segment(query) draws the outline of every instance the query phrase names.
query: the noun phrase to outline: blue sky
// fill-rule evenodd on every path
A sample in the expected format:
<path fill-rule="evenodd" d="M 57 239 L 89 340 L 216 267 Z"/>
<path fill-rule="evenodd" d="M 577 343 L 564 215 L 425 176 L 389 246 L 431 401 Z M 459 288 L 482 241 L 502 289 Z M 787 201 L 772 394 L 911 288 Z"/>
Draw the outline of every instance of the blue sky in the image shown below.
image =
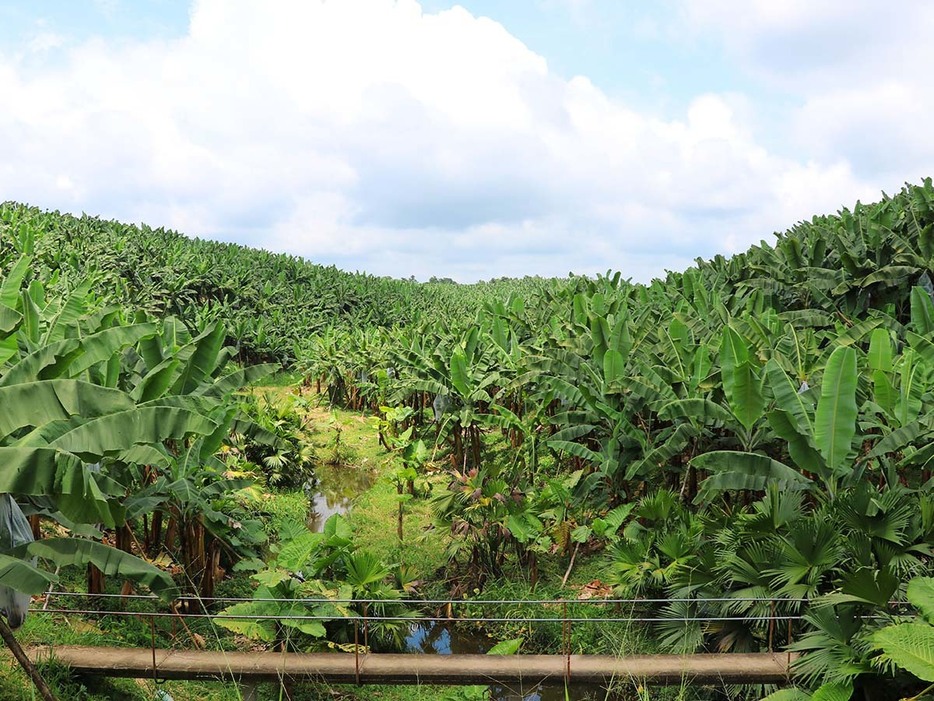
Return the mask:
<path fill-rule="evenodd" d="M 7 107 L 0 115 L 0 200 L 21 200 L 46 208 L 89 213 L 302 255 L 316 262 L 404 277 L 448 276 L 465 281 L 508 275 L 590 273 L 618 270 L 638 281 L 684 266 L 698 256 L 736 252 L 815 213 L 831 212 L 934 173 L 934 139 L 928 126 L 934 95 L 923 70 L 933 59 L 934 8 L 920 0 L 904 0 L 897 15 L 876 1 L 663 0 L 656 3 L 615 0 L 422 0 L 94 0 L 47 0 L 0 4 L 0 85 Z"/>
<path fill-rule="evenodd" d="M 501 23 L 532 50 L 546 57 L 554 71 L 563 76 L 585 75 L 607 92 L 659 107 L 672 100 L 687 101 L 701 83 L 706 90 L 731 90 L 741 86 L 748 88 L 713 44 L 697 41 L 673 43 L 658 34 L 677 6 L 670 2 L 646 3 L 605 0 L 598 2 L 571 2 L 540 0 L 469 0 L 457 3 L 446 0 L 426 0 L 420 3 L 425 12 L 440 12 L 458 4 L 478 16 L 487 16 Z M 14 48 L 24 37 L 44 31 L 53 32 L 74 43 L 97 37 L 124 40 L 183 37 L 187 31 L 191 3 L 182 0 L 45 0 L 41 3 L 11 2 L 0 6 L 0 15 L 7 30 L 0 39 L 9 48 Z"/>
<path fill-rule="evenodd" d="M 99 37 L 112 39 L 144 41 L 157 37 L 181 37 L 187 30 L 190 3 L 173 0 L 77 0 L 45 0 L 34 2 L 11 0 L 0 5 L 0 20 L 5 28 L 0 42 L 7 49 L 17 49 L 24 39 L 46 32 L 57 34 L 70 43 L 76 43 Z"/>

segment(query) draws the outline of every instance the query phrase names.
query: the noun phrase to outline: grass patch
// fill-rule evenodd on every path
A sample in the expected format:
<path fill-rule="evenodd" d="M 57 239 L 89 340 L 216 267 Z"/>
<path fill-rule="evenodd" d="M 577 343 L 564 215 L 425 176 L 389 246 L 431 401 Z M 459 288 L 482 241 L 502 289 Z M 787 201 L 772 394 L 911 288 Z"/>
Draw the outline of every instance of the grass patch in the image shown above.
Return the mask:
<path fill-rule="evenodd" d="M 398 539 L 397 530 L 398 508 L 399 503 L 396 488 L 386 477 L 377 479 L 373 486 L 356 500 L 354 508 L 348 515 L 358 541 L 366 548 L 386 562 L 396 563 L 415 570 L 421 577 L 426 577 L 447 563 L 444 553 L 446 535 L 433 528 L 433 514 L 426 498 L 415 498 L 405 503 L 403 522 L 403 542 Z"/>
<path fill-rule="evenodd" d="M 309 407 L 309 417 L 315 429 L 316 448 L 322 459 L 316 470 L 323 483 L 333 490 L 346 486 L 346 494 L 334 494 L 353 499 L 353 507 L 346 516 L 352 527 L 360 547 L 372 552 L 384 562 L 398 564 L 417 572 L 420 577 L 426 577 L 445 564 L 444 551 L 446 534 L 438 533 L 432 526 L 433 516 L 427 498 L 419 497 L 405 503 L 403 526 L 404 541 L 400 542 L 397 535 L 398 502 L 396 488 L 385 475 L 392 467 L 393 456 L 378 442 L 378 417 L 319 405 Z M 326 464 L 329 453 L 333 453 L 337 434 L 343 447 L 353 457 L 345 464 Z"/>
<path fill-rule="evenodd" d="M 302 373 L 298 371 L 292 371 L 280 370 L 271 376 L 263 379 L 262 382 L 264 386 L 273 387 L 297 387 L 303 383 L 304 377 Z"/>
<path fill-rule="evenodd" d="M 156 693 L 159 688 L 177 701 L 234 701 L 242 698 L 234 684 L 215 682 L 172 681 L 157 685 L 151 680 L 122 679 L 75 675 L 61 664 L 50 662 L 39 666 L 40 673 L 59 699 L 71 701 L 109 701 L 116 699 L 131 701 L 152 701 L 159 698 Z M 17 639 L 25 648 L 31 645 L 148 646 L 150 641 L 149 625 L 147 621 L 131 617 L 103 617 L 94 620 L 33 610 L 29 614 L 22 628 L 16 632 Z M 31 682 L 4 647 L 0 665 L 0 698 L 12 701 L 37 699 Z M 156 643 L 159 647 L 170 645 L 171 639 L 163 625 L 158 625 Z"/>
<path fill-rule="evenodd" d="M 287 523 L 305 523 L 308 513 L 308 497 L 301 491 L 274 491 L 263 494 L 260 507 L 261 515 L 266 521 L 266 532 L 271 540 L 277 538 Z"/>

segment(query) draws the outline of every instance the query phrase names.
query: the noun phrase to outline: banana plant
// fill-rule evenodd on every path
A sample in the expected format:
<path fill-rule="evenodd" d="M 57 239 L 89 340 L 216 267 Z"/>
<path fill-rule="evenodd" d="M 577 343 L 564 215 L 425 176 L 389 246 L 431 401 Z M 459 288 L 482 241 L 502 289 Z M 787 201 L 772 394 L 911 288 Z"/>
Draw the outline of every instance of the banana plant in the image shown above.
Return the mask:
<path fill-rule="evenodd" d="M 397 436 L 390 435 L 388 440 L 390 449 L 396 451 L 400 463 L 390 474 L 391 480 L 395 483 L 398 503 L 397 522 L 397 535 L 400 542 L 404 541 L 404 533 L 403 529 L 405 504 L 416 496 L 416 490 L 415 483 L 429 457 L 429 451 L 423 440 L 413 438 L 413 428 L 411 426 Z"/>
<path fill-rule="evenodd" d="M 797 469 L 767 454 L 753 452 L 713 451 L 694 458 L 692 464 L 712 474 L 703 482 L 699 499 L 705 499 L 717 491 L 743 489 L 761 491 L 773 481 L 788 489 L 813 489 L 816 479 L 830 497 L 834 496 L 842 485 L 856 483 L 863 471 L 856 462 L 857 434 L 857 385 L 859 380 L 856 349 L 840 345 L 830 355 L 822 379 L 820 396 L 814 408 L 811 398 L 811 389 L 798 386 L 775 360 L 768 360 L 764 369 L 772 391 L 775 406 L 766 413 L 770 427 L 787 445 L 787 452 Z"/>
<path fill-rule="evenodd" d="M 17 354 L 8 357 L 0 373 L 0 393 L 7 408 L 0 431 L 0 455 L 4 462 L 0 491 L 44 503 L 46 514 L 60 514 L 71 523 L 101 523 L 108 528 L 121 527 L 126 523 L 127 465 L 136 459 L 157 457 L 166 440 L 182 444 L 193 436 L 216 436 L 221 422 L 211 416 L 209 390 L 196 400 L 164 397 L 166 390 L 191 394 L 214 369 L 208 357 L 220 333 L 214 328 L 200 343 L 179 349 L 173 358 L 159 357 L 159 380 L 142 382 L 132 392 L 120 384 L 126 350 L 138 346 L 143 355 L 152 350 L 158 328 L 153 323 L 121 324 L 119 312 L 94 313 L 91 304 L 72 295 L 64 305 L 45 304 L 46 290 L 34 280 L 26 285 L 26 274 L 18 272 L 4 281 L 4 299 L 13 303 L 3 338 L 16 340 Z M 79 562 L 93 564 L 102 572 L 140 579 L 161 592 L 173 587 L 171 578 L 137 558 L 89 540 L 68 538 L 24 545 L 11 552 L 48 558 L 61 565 Z M 38 584 L 37 570 L 25 563 L 8 567 L 10 585 L 33 594 Z M 16 283 L 26 288 L 17 300 L 11 290 Z M 101 470 L 101 464 L 116 466 L 111 470 Z"/>

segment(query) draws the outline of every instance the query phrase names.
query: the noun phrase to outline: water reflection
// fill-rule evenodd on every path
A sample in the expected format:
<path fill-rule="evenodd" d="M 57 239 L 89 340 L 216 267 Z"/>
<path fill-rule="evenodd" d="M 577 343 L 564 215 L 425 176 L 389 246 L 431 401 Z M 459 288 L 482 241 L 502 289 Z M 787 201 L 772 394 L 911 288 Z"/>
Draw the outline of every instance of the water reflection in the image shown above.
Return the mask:
<path fill-rule="evenodd" d="M 448 623 L 430 621 L 413 623 L 405 640 L 405 651 L 413 653 L 434 654 L 485 654 L 495 643 L 484 635 L 463 631 Z M 533 685 L 528 687 L 510 688 L 495 685 L 490 687 L 491 698 L 497 701 L 593 701 L 606 698 L 606 691 L 599 687 L 590 685 L 575 685 L 565 690 L 564 685 L 550 686 Z"/>
<path fill-rule="evenodd" d="M 309 499 L 309 509 L 307 519 L 307 527 L 314 532 L 320 532 L 327 519 L 334 514 L 345 514 L 350 510 L 354 498 L 371 487 L 374 479 L 373 475 L 369 470 L 352 466 L 318 465 L 316 469 L 316 477 L 303 487 Z"/>
<path fill-rule="evenodd" d="M 484 654 L 492 645 L 490 639 L 485 636 L 457 630 L 453 627 L 443 622 L 428 621 L 413 624 L 405 640 L 405 651 L 428 654 Z"/>

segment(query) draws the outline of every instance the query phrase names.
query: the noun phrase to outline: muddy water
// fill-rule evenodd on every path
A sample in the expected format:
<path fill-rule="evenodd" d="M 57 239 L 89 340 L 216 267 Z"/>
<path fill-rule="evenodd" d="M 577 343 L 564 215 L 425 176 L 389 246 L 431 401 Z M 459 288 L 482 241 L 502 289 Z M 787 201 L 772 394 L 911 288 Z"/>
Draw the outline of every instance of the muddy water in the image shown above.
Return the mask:
<path fill-rule="evenodd" d="M 354 498 L 372 486 L 375 477 L 370 471 L 353 466 L 342 466 L 320 465 L 316 467 L 316 478 L 304 486 L 309 499 L 309 510 L 307 518 L 308 528 L 314 532 L 320 532 L 326 520 L 334 514 L 346 514 L 350 509 Z"/>

